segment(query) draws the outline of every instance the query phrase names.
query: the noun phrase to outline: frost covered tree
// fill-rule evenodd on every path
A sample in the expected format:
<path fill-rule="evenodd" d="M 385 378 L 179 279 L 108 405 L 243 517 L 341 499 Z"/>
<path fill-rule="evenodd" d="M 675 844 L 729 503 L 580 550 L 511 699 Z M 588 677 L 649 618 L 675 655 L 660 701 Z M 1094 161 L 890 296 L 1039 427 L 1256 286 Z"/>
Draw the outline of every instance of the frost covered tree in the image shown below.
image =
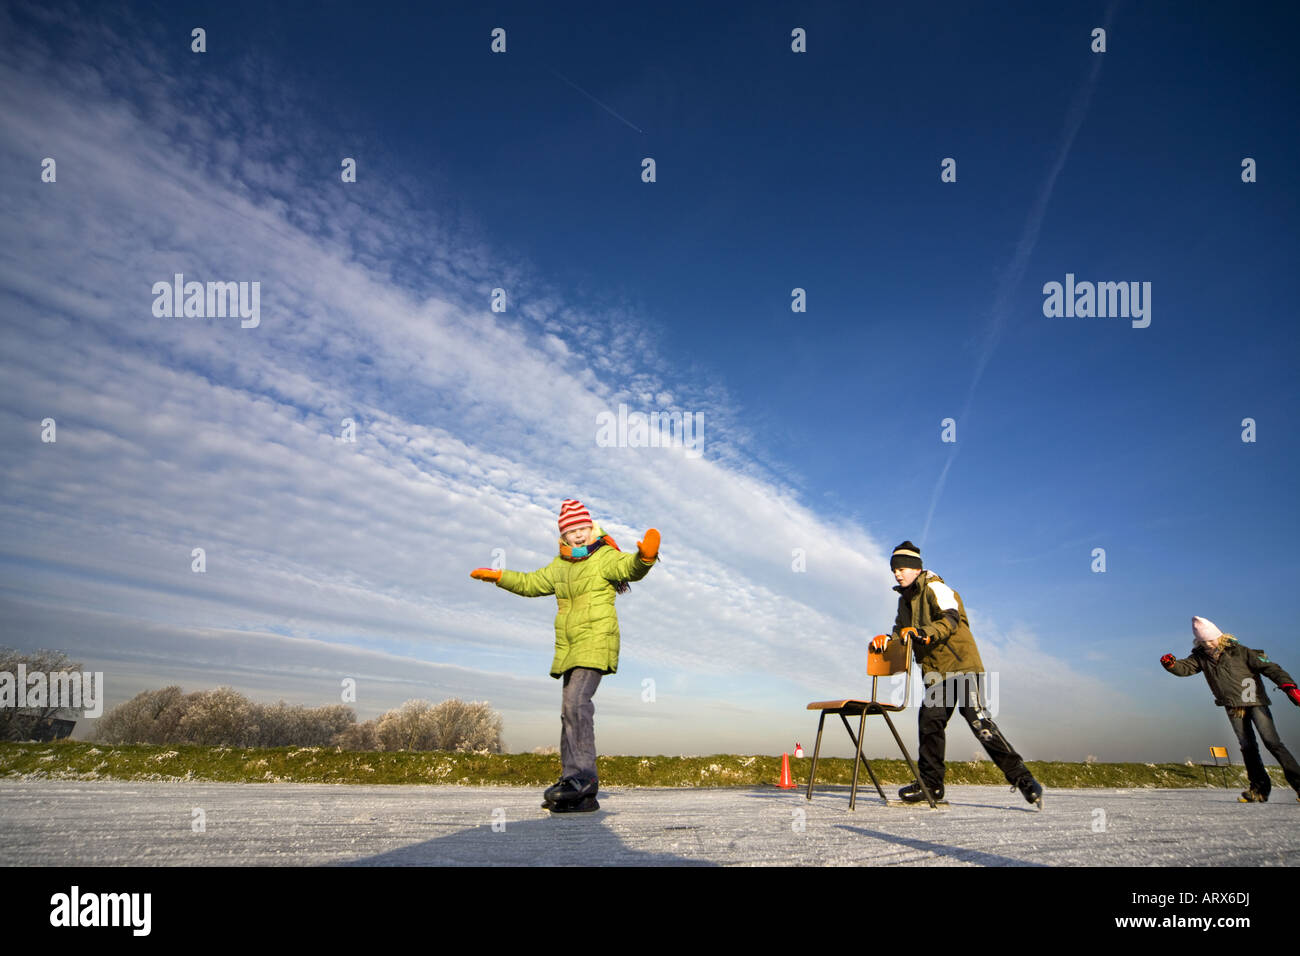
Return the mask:
<path fill-rule="evenodd" d="M 381 716 L 376 723 L 375 733 L 380 750 L 431 750 L 500 752 L 502 748 L 502 718 L 485 702 L 465 702 L 454 698 L 435 705 L 426 700 L 409 700 L 400 707 Z"/>
<path fill-rule="evenodd" d="M 212 746 L 248 746 L 257 737 L 258 729 L 254 721 L 254 708 L 249 700 L 230 687 L 220 687 L 213 690 L 198 692 L 189 696 L 188 705 L 177 727 L 180 742 Z"/>
<path fill-rule="evenodd" d="M 163 744 L 178 741 L 178 727 L 189 701 L 179 686 L 173 685 L 158 690 L 142 692 L 130 700 L 112 709 L 99 721 L 96 735 L 98 740 L 112 744 Z"/>
<path fill-rule="evenodd" d="M 34 727 L 42 721 L 59 717 L 72 718 L 79 716 L 79 712 L 70 708 L 51 706 L 50 694 L 46 694 L 43 702 L 34 706 L 29 705 L 18 708 L 16 692 L 13 706 L 0 706 L 0 740 L 25 740 L 30 738 Z M 23 652 L 7 647 L 0 647 L 0 672 L 9 674 L 12 685 L 16 691 L 20 664 L 24 665 L 26 674 L 41 673 L 47 675 L 63 672 L 83 671 L 82 663 L 71 661 L 64 652 L 41 649 L 34 652 Z"/>
<path fill-rule="evenodd" d="M 254 745 L 266 747 L 295 746 L 325 746 L 355 723 L 355 713 L 351 708 L 341 704 L 311 709 L 303 705 L 289 705 L 282 700 L 273 705 L 252 704 L 251 721 L 257 727 Z"/>

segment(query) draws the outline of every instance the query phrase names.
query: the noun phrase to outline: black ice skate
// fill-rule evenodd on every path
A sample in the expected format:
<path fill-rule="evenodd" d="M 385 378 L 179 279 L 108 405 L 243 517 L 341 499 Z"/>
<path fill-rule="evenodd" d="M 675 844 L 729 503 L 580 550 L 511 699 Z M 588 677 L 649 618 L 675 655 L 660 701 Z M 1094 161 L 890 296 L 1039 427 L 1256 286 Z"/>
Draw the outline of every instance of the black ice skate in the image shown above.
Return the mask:
<path fill-rule="evenodd" d="M 599 808 L 596 798 L 599 782 L 575 777 L 562 779 L 559 783 L 545 791 L 543 807 L 554 812 L 588 812 Z"/>
<path fill-rule="evenodd" d="M 926 801 L 925 793 L 919 783 L 914 782 L 899 790 L 899 798 L 906 803 L 918 803 Z M 930 792 L 936 802 L 944 800 L 944 789 L 943 784 L 936 786 L 930 786 Z"/>
<path fill-rule="evenodd" d="M 553 813 L 573 813 L 590 812 L 600 809 L 600 805 L 594 796 L 583 798 L 574 802 L 556 802 L 542 805 Z"/>
<path fill-rule="evenodd" d="M 1013 789 L 1018 789 L 1029 803 L 1035 805 L 1037 809 L 1041 810 L 1043 805 L 1042 797 L 1043 793 L 1043 788 L 1031 775 L 1022 778 L 1013 785 Z"/>
<path fill-rule="evenodd" d="M 565 790 L 568 783 L 568 778 L 562 778 L 544 791 L 544 806 L 553 802 L 559 794 Z"/>

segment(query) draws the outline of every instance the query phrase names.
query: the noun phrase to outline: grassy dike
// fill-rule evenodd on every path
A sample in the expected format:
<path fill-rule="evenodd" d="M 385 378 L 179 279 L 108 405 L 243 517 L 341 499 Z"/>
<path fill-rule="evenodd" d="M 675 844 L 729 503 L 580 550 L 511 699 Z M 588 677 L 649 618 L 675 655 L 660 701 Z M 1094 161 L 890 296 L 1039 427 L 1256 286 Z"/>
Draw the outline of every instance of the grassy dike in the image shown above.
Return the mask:
<path fill-rule="evenodd" d="M 70 741 L 47 743 L 0 743 L 0 779 L 36 779 L 158 781 L 285 782 L 348 784 L 427 784 L 546 787 L 560 774 L 556 755 L 429 752 L 347 752 L 326 748 L 237 748 L 176 745 L 109 745 Z M 608 787 L 748 787 L 777 784 L 780 773 L 780 756 L 717 755 L 697 757 L 669 756 L 602 756 L 597 759 L 601 783 Z M 1181 764 L 1028 762 L 1029 769 L 1048 788 L 1183 788 L 1205 786 L 1202 769 Z M 1007 784 L 992 762 L 948 762 L 947 784 Z M 849 784 L 852 771 L 851 759 L 825 758 L 819 761 L 818 784 Z M 912 780 L 901 759 L 872 759 L 872 766 L 883 784 L 900 785 Z M 795 782 L 806 785 L 811 759 L 790 759 Z M 1246 786 L 1240 767 L 1228 771 L 1228 785 L 1236 789 Z M 1279 768 L 1270 768 L 1276 785 L 1286 787 Z M 871 789 L 870 779 L 862 772 L 859 785 Z M 1211 769 L 1211 782 L 1217 786 L 1221 776 Z"/>

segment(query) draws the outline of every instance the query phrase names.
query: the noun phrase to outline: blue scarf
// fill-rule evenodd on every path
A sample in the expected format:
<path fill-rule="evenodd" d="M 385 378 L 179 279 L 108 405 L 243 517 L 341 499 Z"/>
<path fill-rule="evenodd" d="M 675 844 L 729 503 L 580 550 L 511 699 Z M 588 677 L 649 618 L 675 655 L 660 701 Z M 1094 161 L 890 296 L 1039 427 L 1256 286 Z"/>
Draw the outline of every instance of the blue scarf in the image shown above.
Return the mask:
<path fill-rule="evenodd" d="M 561 541 L 560 546 L 560 555 L 562 559 L 572 562 L 584 561 L 602 547 L 608 545 L 618 551 L 620 550 L 610 535 L 606 534 L 593 543 L 584 546 L 572 547 Z M 626 582 L 613 582 L 616 593 L 622 594 L 630 591 L 630 585 Z"/>

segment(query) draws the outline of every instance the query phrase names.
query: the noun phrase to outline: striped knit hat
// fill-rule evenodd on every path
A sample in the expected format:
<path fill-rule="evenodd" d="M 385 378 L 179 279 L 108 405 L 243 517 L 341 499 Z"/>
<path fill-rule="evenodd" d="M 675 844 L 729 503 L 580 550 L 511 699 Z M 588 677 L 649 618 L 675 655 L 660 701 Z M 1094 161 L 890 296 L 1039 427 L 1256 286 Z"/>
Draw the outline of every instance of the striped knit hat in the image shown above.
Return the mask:
<path fill-rule="evenodd" d="M 891 571 L 901 568 L 923 569 L 919 548 L 909 540 L 902 543 L 895 548 L 891 556 L 890 565 Z"/>
<path fill-rule="evenodd" d="M 573 499 L 566 499 L 561 506 L 558 522 L 559 531 L 561 535 L 574 528 L 584 525 L 589 525 L 593 523 L 590 514 L 580 501 Z"/>

